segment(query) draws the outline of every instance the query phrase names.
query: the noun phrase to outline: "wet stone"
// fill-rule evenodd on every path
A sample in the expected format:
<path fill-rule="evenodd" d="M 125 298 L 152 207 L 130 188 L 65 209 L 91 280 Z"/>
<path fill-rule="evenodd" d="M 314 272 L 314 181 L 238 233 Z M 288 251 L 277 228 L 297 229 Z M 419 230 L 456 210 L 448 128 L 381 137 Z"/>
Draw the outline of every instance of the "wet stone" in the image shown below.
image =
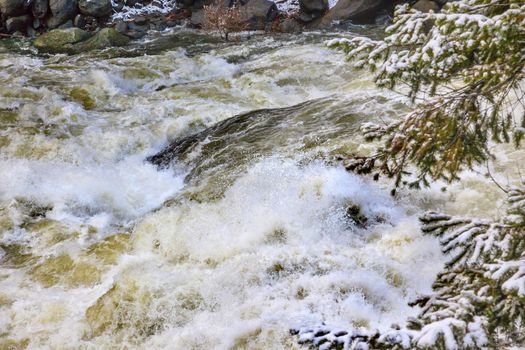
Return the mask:
<path fill-rule="evenodd" d="M 6 28 L 8 32 L 12 33 L 18 31 L 22 32 L 26 32 L 27 27 L 31 24 L 31 19 L 29 15 L 24 15 L 22 16 L 15 17 L 9 18 L 6 22 Z"/>
<path fill-rule="evenodd" d="M 0 247 L 4 253 L 2 260 L 2 265 L 7 267 L 11 267 L 15 268 L 22 267 L 29 265 L 36 260 L 36 257 L 27 251 L 27 249 L 19 245 L 13 245 L 0 245 Z"/>
<path fill-rule="evenodd" d="M 52 15 L 48 20 L 48 26 L 51 28 L 55 28 L 71 19 L 73 19 L 77 12 L 78 11 L 77 0 L 49 0 L 49 7 L 51 11 Z"/>
<path fill-rule="evenodd" d="M 82 104 L 85 110 L 91 110 L 95 108 L 96 106 L 96 101 L 91 97 L 89 92 L 85 89 L 81 88 L 73 88 L 70 93 L 70 98 L 76 102 Z"/>
<path fill-rule="evenodd" d="M 359 227 L 366 227 L 368 220 L 366 216 L 361 213 L 361 208 L 357 205 L 352 205 L 354 204 L 350 205 L 346 208 L 346 216 L 350 219 Z"/>
<path fill-rule="evenodd" d="M 119 32 L 120 33 L 125 33 L 127 31 L 128 27 L 127 23 L 123 21 L 118 21 L 115 26 L 115 30 Z"/>
<path fill-rule="evenodd" d="M 119 331 L 132 330 L 135 337 L 138 338 L 146 337 L 156 333 L 163 326 L 163 322 L 162 318 L 153 316 L 148 313 L 149 308 L 153 300 L 153 294 L 149 290 L 139 287 L 135 281 L 124 281 L 121 283 L 116 283 L 92 305 L 87 309 L 85 314 L 86 320 L 90 327 L 90 332 L 87 337 L 95 337 L 107 332 L 118 334 Z"/>
<path fill-rule="evenodd" d="M 15 16 L 24 14 L 26 11 L 27 5 L 27 1 L 23 0 L 0 0 L 0 12 L 6 16 Z"/>
<path fill-rule="evenodd" d="M 56 53 L 63 52 L 69 48 L 70 49 L 72 45 L 76 43 L 87 39 L 90 35 L 90 34 L 78 28 L 71 28 L 69 29 L 59 29 L 50 31 L 36 38 L 33 44 L 36 48 L 45 52 Z"/>
<path fill-rule="evenodd" d="M 145 25 L 147 22 L 147 18 L 143 16 L 138 16 L 134 18 L 133 21 L 135 23 L 138 25 Z"/>
<path fill-rule="evenodd" d="M 85 15 L 104 18 L 111 16 L 112 9 L 111 0 L 79 0 L 78 4 L 80 12 Z"/>
<path fill-rule="evenodd" d="M 49 4 L 47 0 L 33 0 L 31 6 L 32 13 L 35 19 L 40 19 L 44 18 L 47 13 Z"/>
<path fill-rule="evenodd" d="M 73 25 L 73 21 L 71 20 L 66 21 L 64 24 L 63 24 L 58 27 L 60 29 L 67 29 L 75 27 Z"/>
<path fill-rule="evenodd" d="M 128 24 L 128 29 L 131 31 L 142 32 L 146 32 L 148 29 L 148 27 L 144 25 L 139 25 L 135 23 L 131 22 L 129 23 Z"/>
<path fill-rule="evenodd" d="M 94 256 L 98 259 L 103 261 L 106 263 L 111 264 L 115 264 L 121 254 L 130 249 L 130 235 L 126 233 L 122 233 L 110 236 L 101 241 L 94 244 L 87 249 L 86 254 L 89 256 Z"/>
<path fill-rule="evenodd" d="M 75 288 L 81 286 L 91 286 L 98 282 L 100 275 L 100 271 L 96 266 L 83 262 L 76 263 L 69 255 L 59 255 L 61 256 L 52 257 L 47 259 L 43 262 L 35 267 L 30 272 L 30 276 L 44 287 L 47 288 L 60 284 L 71 288 Z"/>
<path fill-rule="evenodd" d="M 74 26 L 78 28 L 84 28 L 86 24 L 86 21 L 84 16 L 80 14 L 78 14 L 75 18 L 74 22 Z"/>

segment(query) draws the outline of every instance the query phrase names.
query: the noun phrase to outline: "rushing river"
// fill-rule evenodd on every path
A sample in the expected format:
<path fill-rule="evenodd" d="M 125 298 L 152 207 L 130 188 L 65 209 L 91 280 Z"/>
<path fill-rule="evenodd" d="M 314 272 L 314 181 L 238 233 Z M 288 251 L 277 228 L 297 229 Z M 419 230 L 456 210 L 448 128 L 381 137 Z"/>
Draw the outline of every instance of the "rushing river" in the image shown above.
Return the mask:
<path fill-rule="evenodd" d="M 351 175 L 334 160 L 337 155 L 372 152 L 374 145 L 364 143 L 357 130 L 363 121 L 391 121 L 410 109 L 403 96 L 376 89 L 367 74 L 353 71 L 340 53 L 325 48 L 324 40 L 345 34 L 305 34 L 293 37 L 256 37 L 237 43 L 224 43 L 196 33 L 181 30 L 150 36 L 128 47 L 74 56 L 39 56 L 24 42 L 0 41 L 0 349 L 299 349 L 289 329 L 296 326 L 326 324 L 384 329 L 418 313 L 406 303 L 417 295 L 431 292 L 431 284 L 443 261 L 437 241 L 419 232 L 417 215 L 429 209 L 465 214 L 497 216 L 502 194 L 490 180 L 474 172 L 465 175 L 465 181 L 441 191 L 440 185 L 418 192 L 401 191 L 395 199 L 390 194 L 390 183 Z M 357 208 L 368 221 L 352 220 L 347 208 Z M 499 167 L 515 162 L 517 155 L 509 150 Z M 176 139 L 175 146 L 151 159 Z"/>

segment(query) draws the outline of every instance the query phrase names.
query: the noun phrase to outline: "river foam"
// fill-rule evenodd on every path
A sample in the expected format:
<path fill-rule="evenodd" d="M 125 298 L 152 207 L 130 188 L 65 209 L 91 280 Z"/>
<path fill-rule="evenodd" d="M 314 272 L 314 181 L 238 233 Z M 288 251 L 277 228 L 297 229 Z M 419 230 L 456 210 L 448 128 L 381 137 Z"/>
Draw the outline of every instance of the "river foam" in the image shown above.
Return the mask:
<path fill-rule="evenodd" d="M 420 235 L 417 228 L 417 219 L 409 216 L 384 192 L 341 168 L 315 164 L 302 167 L 291 161 L 265 160 L 253 167 L 226 191 L 223 198 L 213 203 L 190 203 L 162 210 L 146 218 L 135 229 L 135 250 L 150 254 L 149 264 L 172 265 L 170 278 L 156 277 L 164 282 L 157 286 L 163 291 L 164 307 L 174 319 L 167 323 L 165 330 L 148 341 L 146 347 L 206 348 L 231 349 L 236 343 L 245 342 L 250 347 L 286 348 L 289 326 L 327 322 L 344 325 L 380 327 L 401 321 L 404 316 L 415 313 L 405 303 L 418 293 L 428 292 L 429 283 L 440 267 L 441 257 L 433 240 Z M 360 228 L 346 215 L 345 209 L 351 205 L 358 205 L 370 220 L 368 229 Z M 180 293 L 193 293 L 195 300 L 201 300 L 192 311 L 184 310 Z M 188 311 L 192 315 L 179 323 L 175 316 Z M 144 270 L 137 265 L 138 281 Z M 150 288 L 151 280 L 143 284 L 144 288 Z"/>
<path fill-rule="evenodd" d="M 486 180 L 472 175 L 473 193 L 460 186 L 450 186 L 447 193 L 438 188 L 391 197 L 389 182 L 375 182 L 350 174 L 329 160 L 336 152 L 370 152 L 374 146 L 364 144 L 356 131 L 361 120 L 397 118 L 407 107 L 404 98 L 374 88 L 369 78 L 350 69 L 340 53 L 325 49 L 322 34 L 305 34 L 299 38 L 256 38 L 239 44 L 218 43 L 195 34 L 183 50 L 179 46 L 187 30 L 159 37 L 168 47 L 144 55 L 133 45 L 119 54 L 107 52 L 90 55 L 46 57 L 0 49 L 0 299 L 0 347 L 97 349 L 106 348 L 168 349 L 299 349 L 288 329 L 325 322 L 341 327 L 385 328 L 418 312 L 406 305 L 413 296 L 428 292 L 443 260 L 436 241 L 421 234 L 417 218 L 423 209 L 456 208 L 467 214 L 476 201 L 480 212 L 486 212 L 490 200 L 478 201 L 487 192 L 491 202 L 499 199 Z M 145 160 L 173 141 L 201 131 L 240 113 L 260 110 L 240 119 L 244 128 L 225 129 L 228 135 L 210 133 L 181 161 L 174 160 L 169 168 L 159 169 Z M 356 207 L 368 221 L 355 220 Z M 140 44 L 155 46 L 155 40 L 148 38 Z"/>
<path fill-rule="evenodd" d="M 131 234 L 132 249 L 120 257 L 115 265 L 108 270 L 96 286 L 66 290 L 59 284 L 41 291 L 31 282 L 20 290 L 14 276 L 3 282 L 5 290 L 25 296 L 13 304 L 6 315 L 14 316 L 13 332 L 30 336 L 38 328 L 40 333 L 31 345 L 55 348 L 65 346 L 111 347 L 127 345 L 134 348 L 199 348 L 230 349 L 235 347 L 284 349 L 290 346 L 289 327 L 326 322 L 347 326 L 385 327 L 417 312 L 406 305 L 408 299 L 429 290 L 430 282 L 442 263 L 436 242 L 420 234 L 416 218 L 407 214 L 386 192 L 341 168 L 317 163 L 301 166 L 290 160 L 268 159 L 256 164 L 227 189 L 223 198 L 212 202 L 187 201 L 147 215 L 136 225 Z M 369 219 L 366 228 L 360 227 L 346 213 L 347 207 L 357 205 Z M 81 260 L 82 253 L 77 253 L 74 261 Z"/>

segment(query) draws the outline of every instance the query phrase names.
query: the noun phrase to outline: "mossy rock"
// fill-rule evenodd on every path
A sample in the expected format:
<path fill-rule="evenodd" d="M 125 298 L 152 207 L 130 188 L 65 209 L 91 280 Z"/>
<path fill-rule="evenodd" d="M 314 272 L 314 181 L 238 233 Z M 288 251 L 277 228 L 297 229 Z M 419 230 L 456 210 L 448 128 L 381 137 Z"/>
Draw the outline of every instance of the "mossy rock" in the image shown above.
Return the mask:
<path fill-rule="evenodd" d="M 3 126 L 11 126 L 15 125 L 18 120 L 18 112 L 15 110 L 0 109 L 0 125 Z"/>
<path fill-rule="evenodd" d="M 99 31 L 93 36 L 87 40 L 79 43 L 73 46 L 73 52 L 79 53 L 99 49 L 103 49 L 109 47 L 115 47 L 124 46 L 129 43 L 129 38 L 126 36 L 118 32 L 113 28 L 104 28 Z"/>
<path fill-rule="evenodd" d="M 42 219 L 36 220 L 22 224 L 21 227 L 28 231 L 36 234 L 40 243 L 46 246 L 52 246 L 56 244 L 72 238 L 77 238 L 81 234 L 77 231 L 74 231 L 62 223 L 58 221 L 47 219 Z"/>
<path fill-rule="evenodd" d="M 0 249 L 2 249 L 4 253 L 2 260 L 2 265 L 5 267 L 12 267 L 16 268 L 26 266 L 32 264 L 38 257 L 26 251 L 26 248 L 20 245 L 4 245 L 0 244 Z"/>
<path fill-rule="evenodd" d="M 10 145 L 11 141 L 9 137 L 7 136 L 0 136 L 0 148 L 6 147 Z"/>
<path fill-rule="evenodd" d="M 355 204 L 351 204 L 347 206 L 346 211 L 346 216 L 354 222 L 356 226 L 363 228 L 367 227 L 368 218 L 363 214 L 362 214 L 360 206 Z"/>
<path fill-rule="evenodd" d="M 400 273 L 393 270 L 387 270 L 385 276 L 389 284 L 397 288 L 400 288 L 404 286 L 406 281 Z"/>
<path fill-rule="evenodd" d="M 30 342 L 28 338 L 25 338 L 21 340 L 9 339 L 0 339 L 0 349 L 5 350 L 22 350 L 27 348 Z"/>
<path fill-rule="evenodd" d="M 100 281 L 101 272 L 95 265 L 84 262 L 76 263 L 73 270 L 70 275 L 66 277 L 65 284 L 69 287 L 75 288 L 82 286 L 92 286 Z"/>
<path fill-rule="evenodd" d="M 43 205 L 24 198 L 18 197 L 20 198 L 16 198 L 16 203 L 14 204 L 17 210 L 23 213 L 26 218 L 24 219 L 30 220 L 26 222 L 28 222 L 35 219 L 44 218 L 47 212 L 52 211 L 53 207 L 49 205 Z"/>
<path fill-rule="evenodd" d="M 129 250 L 131 246 L 130 241 L 130 235 L 126 233 L 120 233 L 107 237 L 103 240 L 94 244 L 87 249 L 87 255 L 92 255 L 101 260 L 105 263 L 110 264 L 114 264 L 122 253 Z"/>
<path fill-rule="evenodd" d="M 297 290 L 295 295 L 296 299 L 301 300 L 305 299 L 309 294 L 308 290 L 302 287 L 299 287 Z"/>
<path fill-rule="evenodd" d="M 91 35 L 87 32 L 78 28 L 69 28 L 67 29 L 55 29 L 41 35 L 34 40 L 33 44 L 39 51 L 49 53 L 71 53 L 74 44 L 88 39 Z"/>
<path fill-rule="evenodd" d="M 186 310 L 193 311 L 198 309 L 203 306 L 205 302 L 203 297 L 198 291 L 194 290 L 191 290 L 183 292 L 177 293 L 176 298 L 181 308 Z"/>
<path fill-rule="evenodd" d="M 103 28 L 94 35 L 91 34 L 78 28 L 71 28 L 67 29 L 58 29 L 52 30 L 40 36 L 34 40 L 33 44 L 39 51 L 49 53 L 64 53 L 69 54 L 80 53 L 93 50 L 117 46 L 123 46 L 129 43 L 129 38 L 118 32 L 113 28 Z"/>
<path fill-rule="evenodd" d="M 91 110 L 95 108 L 96 104 L 95 100 L 91 97 L 90 93 L 86 89 L 77 87 L 78 88 L 73 88 L 70 93 L 70 98 L 74 101 L 80 104 L 84 107 L 85 110 Z"/>
<path fill-rule="evenodd" d="M 287 239 L 287 233 L 286 229 L 280 227 L 273 230 L 267 235 L 266 236 L 266 240 L 265 238 L 266 243 L 272 244 L 281 243 L 285 243 Z"/>
<path fill-rule="evenodd" d="M 7 231 L 8 231 L 14 228 L 14 224 L 10 217 L 4 216 L 0 216 L 0 233 Z M 0 139 L 0 148 L 1 146 L 1 137 Z"/>
<path fill-rule="evenodd" d="M 146 68 L 136 67 L 137 68 L 134 67 L 127 69 L 123 72 L 123 77 L 126 79 L 151 79 L 163 77 L 161 75 L 150 69 Z"/>
<path fill-rule="evenodd" d="M 33 268 L 30 272 L 32 278 L 46 288 L 61 284 L 73 288 L 81 286 L 91 286 L 99 281 L 101 272 L 96 266 L 83 262 L 76 262 L 68 255 L 60 255 L 62 256 L 52 257 L 46 260 L 42 263 Z"/>
<path fill-rule="evenodd" d="M 11 306 L 14 301 L 14 300 L 5 294 L 0 293 L 0 308 L 4 306 Z"/>
<path fill-rule="evenodd" d="M 133 330 L 134 337 L 140 338 L 150 336 L 154 334 L 162 328 L 163 322 L 162 318 L 151 317 L 149 313 L 149 309 L 155 296 L 148 290 L 140 288 L 134 280 L 115 284 L 91 306 L 87 309 L 85 314 L 87 322 L 91 328 L 91 332 L 85 335 L 89 338 L 98 336 L 105 332 L 110 332 L 114 334 L 124 330 Z"/>
<path fill-rule="evenodd" d="M 74 262 L 72 258 L 68 255 L 60 255 L 62 256 L 52 257 L 46 260 L 31 270 L 30 274 L 33 279 L 37 281 L 45 287 L 50 287 L 55 285 L 59 283 L 62 277 L 67 274 L 71 273 L 74 267 Z"/>

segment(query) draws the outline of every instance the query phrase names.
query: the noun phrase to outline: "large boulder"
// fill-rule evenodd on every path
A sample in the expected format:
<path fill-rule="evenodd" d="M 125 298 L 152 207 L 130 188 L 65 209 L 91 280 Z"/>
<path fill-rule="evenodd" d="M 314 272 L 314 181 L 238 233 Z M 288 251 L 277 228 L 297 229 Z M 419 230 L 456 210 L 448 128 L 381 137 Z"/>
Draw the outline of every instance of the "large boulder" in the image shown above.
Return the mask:
<path fill-rule="evenodd" d="M 413 5 L 412 6 L 413 9 L 426 13 L 430 12 L 431 11 L 437 13 L 440 9 L 440 7 L 438 3 L 434 1 L 430 0 L 419 0 Z"/>
<path fill-rule="evenodd" d="M 278 14 L 278 10 L 276 5 L 274 2 L 267 0 L 249 0 L 245 5 L 241 6 L 242 11 L 241 11 L 243 20 L 247 22 L 250 30 L 265 29 L 266 25 L 272 22 L 276 18 Z"/>
<path fill-rule="evenodd" d="M 110 16 L 112 12 L 112 7 L 111 0 L 78 0 L 79 11 L 83 14 L 88 16 L 92 16 L 100 18 L 105 18 Z"/>
<path fill-rule="evenodd" d="M 87 39 L 91 36 L 88 32 L 78 28 L 72 28 L 68 29 L 55 29 L 41 35 L 34 40 L 33 44 L 40 52 L 55 53 L 61 53 L 73 51 L 73 44 L 80 42 Z"/>
<path fill-rule="evenodd" d="M 329 5 L 328 0 L 299 0 L 300 10 L 300 16 L 301 20 L 305 21 L 309 21 L 322 16 L 329 9 Z"/>
<path fill-rule="evenodd" d="M 101 49 L 114 46 L 125 46 L 129 41 L 128 37 L 119 33 L 113 28 L 106 28 L 102 29 L 93 35 L 79 28 L 71 28 L 69 29 L 54 29 L 38 37 L 33 43 L 36 48 L 41 52 L 54 53 L 62 53 L 73 54 L 97 49 Z"/>
<path fill-rule="evenodd" d="M 393 5 L 392 1 L 386 0 L 339 0 L 336 5 L 332 8 L 320 19 L 312 22 L 313 26 L 318 27 L 326 27 L 330 25 L 335 21 L 345 21 L 349 20 L 355 23 L 364 24 L 374 23 L 376 17 L 385 11 L 391 11 Z"/>
<path fill-rule="evenodd" d="M 195 4 L 195 0 L 180 0 L 178 1 L 177 2 L 177 6 L 181 8 L 187 8 L 185 9 L 192 8 Z"/>
<path fill-rule="evenodd" d="M 0 11 L 4 16 L 8 17 L 21 15 L 25 14 L 26 11 L 28 6 L 28 2 L 25 0 L 0 0 Z"/>
<path fill-rule="evenodd" d="M 13 33 L 17 31 L 24 33 L 28 32 L 27 31 L 28 26 L 30 26 L 31 22 L 31 17 L 28 15 L 21 15 L 23 16 L 12 17 L 6 20 L 6 22 L 5 26 L 8 33 Z"/>
<path fill-rule="evenodd" d="M 82 52 L 116 46 L 123 46 L 129 43 L 130 39 L 126 36 L 120 33 L 113 28 L 104 28 L 99 31 L 93 36 L 87 40 L 74 45 L 72 50 L 77 53 Z"/>
<path fill-rule="evenodd" d="M 33 0 L 32 4 L 31 5 L 31 10 L 34 18 L 36 18 L 40 19 L 44 18 L 47 13 L 49 4 L 48 0 Z"/>
<path fill-rule="evenodd" d="M 276 30 L 280 32 L 287 33 L 298 33 L 302 32 L 303 28 L 303 24 L 299 21 L 293 18 L 283 18 L 285 19 L 279 21 L 276 27 Z"/>
<path fill-rule="evenodd" d="M 204 21 L 204 10 L 202 9 L 197 9 L 192 11 L 190 19 L 190 23 L 194 26 L 198 27 L 202 26 L 202 25 Z"/>
<path fill-rule="evenodd" d="M 78 11 L 78 4 L 77 0 L 49 0 L 49 7 L 51 11 L 52 16 L 48 18 L 47 22 L 48 28 L 55 28 L 68 21 L 69 20 L 73 20 Z"/>
<path fill-rule="evenodd" d="M 208 6 L 213 4 L 217 2 L 213 0 L 193 0 L 193 4 L 191 5 L 191 9 L 203 9 L 204 6 Z M 184 1 L 186 0 L 182 0 Z M 229 1 L 228 2 L 229 4 Z"/>

